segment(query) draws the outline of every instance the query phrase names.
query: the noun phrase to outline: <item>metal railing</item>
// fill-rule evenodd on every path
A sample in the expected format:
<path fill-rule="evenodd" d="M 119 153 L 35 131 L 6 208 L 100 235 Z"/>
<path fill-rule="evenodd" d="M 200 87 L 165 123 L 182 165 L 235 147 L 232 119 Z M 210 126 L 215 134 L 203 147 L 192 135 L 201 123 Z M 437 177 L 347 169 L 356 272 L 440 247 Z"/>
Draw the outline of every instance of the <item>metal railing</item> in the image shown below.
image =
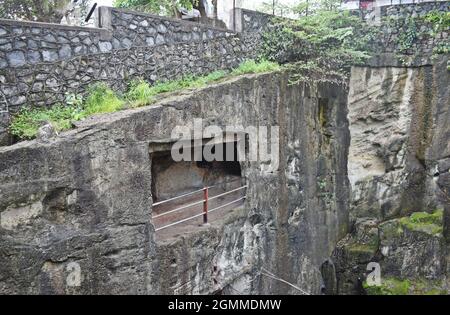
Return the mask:
<path fill-rule="evenodd" d="M 167 211 L 152 217 L 155 219 L 166 216 L 170 214 L 178 212 L 197 205 L 203 204 L 203 209 L 201 213 L 194 215 L 184 219 L 180 220 L 174 222 L 155 229 L 155 231 L 159 231 L 188 221 L 192 220 L 199 217 L 203 217 L 203 224 L 208 224 L 208 214 L 224 208 L 238 202 L 246 199 L 246 195 L 225 204 L 216 207 L 212 209 L 209 209 L 208 206 L 209 201 L 217 199 L 228 195 L 232 193 L 240 191 L 248 188 L 248 185 L 244 185 L 219 194 L 211 197 L 209 197 L 209 192 L 211 188 L 219 187 L 222 185 L 233 183 L 229 182 L 227 183 L 221 183 L 216 185 L 205 187 L 201 189 L 177 196 L 163 201 L 157 202 L 153 204 L 154 207 L 187 197 L 191 196 L 198 193 L 203 192 L 203 199 L 198 201 L 187 204 L 172 210 Z"/>

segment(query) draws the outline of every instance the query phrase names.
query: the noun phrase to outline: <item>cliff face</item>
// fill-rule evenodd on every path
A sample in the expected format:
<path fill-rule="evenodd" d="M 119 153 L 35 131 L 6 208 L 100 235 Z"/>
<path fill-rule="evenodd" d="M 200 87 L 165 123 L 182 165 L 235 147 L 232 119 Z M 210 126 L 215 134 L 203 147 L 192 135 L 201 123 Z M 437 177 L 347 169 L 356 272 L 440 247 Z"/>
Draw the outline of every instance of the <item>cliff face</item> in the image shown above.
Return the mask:
<path fill-rule="evenodd" d="M 322 86 L 311 88 L 291 89 L 288 84 L 285 98 L 280 99 L 280 126 L 283 131 L 280 141 L 280 172 L 271 175 L 269 184 L 274 190 L 269 194 L 258 194 L 266 208 L 277 209 L 266 220 L 270 237 L 265 245 L 263 267 L 267 268 L 281 278 L 297 285 L 305 291 L 314 294 L 320 293 L 324 285 L 321 267 L 328 259 L 334 248 L 337 241 L 346 234 L 348 225 L 348 183 L 346 167 L 349 139 L 346 105 L 346 92 L 334 86 Z M 286 293 L 297 294 L 302 293 L 284 284 L 265 277 L 261 293 Z"/>
<path fill-rule="evenodd" d="M 289 84 L 287 72 L 245 76 L 199 90 L 169 97 L 154 106 L 96 117 L 80 124 L 79 128 L 44 142 L 32 141 L 0 148 L 0 293 L 64 293 L 79 294 L 116 293 L 157 294 L 264 293 L 297 294 L 386 292 L 409 281 L 408 293 L 446 293 L 448 238 L 450 173 L 448 72 L 444 58 L 432 66 L 410 68 L 388 67 L 357 67 L 352 70 L 349 95 L 337 86 Z M 245 205 L 211 222 L 210 226 L 192 226 L 162 240 L 155 231 L 152 218 L 152 147 L 172 144 L 171 131 L 177 125 L 192 126 L 193 118 L 202 118 L 204 126 L 279 126 L 279 169 L 272 170 L 262 161 L 241 163 L 242 176 L 249 186 Z M 372 261 L 381 264 L 381 276 L 387 287 L 363 289 L 367 266 Z M 297 289 L 273 278 L 274 276 L 296 285 Z M 75 271 L 80 271 L 80 277 L 71 278 Z"/>
<path fill-rule="evenodd" d="M 447 59 L 443 57 L 432 66 L 423 66 L 406 68 L 390 67 L 355 67 L 352 71 L 349 98 L 349 115 L 351 139 L 348 162 L 349 174 L 352 189 L 350 215 L 354 224 L 352 233 L 342 240 L 335 254 L 338 267 L 338 278 L 340 293 L 361 293 L 368 262 L 380 262 L 382 279 L 393 277 L 400 280 L 421 281 L 425 279 L 435 281 L 427 287 L 446 291 L 446 240 L 448 236 L 448 221 L 450 202 L 449 188 L 450 134 L 449 124 L 450 116 Z"/>
<path fill-rule="evenodd" d="M 307 87 L 301 84 L 290 85 L 287 73 L 271 73 L 243 77 L 203 89 L 167 98 L 154 106 L 96 117 L 82 123 L 78 128 L 45 142 L 31 141 L 0 148 L 0 293 L 51 293 L 92 294 L 117 293 L 153 294 L 212 293 L 222 289 L 224 293 L 319 293 L 323 285 L 321 266 L 331 254 L 338 240 L 347 233 L 349 189 L 346 168 L 349 137 L 346 108 L 347 94 L 338 87 L 330 86 Z M 241 162 L 242 175 L 249 185 L 246 205 L 211 222 L 211 226 L 194 226 L 168 239 L 161 239 L 155 232 L 152 219 L 152 158 L 150 148 L 174 141 L 170 134 L 175 126 L 192 126 L 193 118 L 203 118 L 203 126 L 280 126 L 279 169 L 271 170 L 265 162 Z M 301 291 L 269 277 L 265 271 L 297 285 Z"/>
<path fill-rule="evenodd" d="M 82 123 L 79 128 L 45 142 L 31 141 L 0 149 L 0 293 L 68 293 L 207 294 L 216 292 L 231 293 L 378 293 L 363 287 L 369 262 L 380 262 L 382 279 L 388 287 L 381 287 L 381 293 L 409 282 L 408 293 L 441 293 L 447 291 L 449 202 L 450 173 L 448 69 L 443 58 L 433 66 L 409 68 L 387 67 L 358 67 L 353 69 L 347 107 L 347 94 L 340 88 L 328 85 L 308 86 L 288 83 L 288 73 L 276 73 L 246 76 L 203 89 L 170 97 L 154 106 L 97 117 Z M 242 175 L 249 185 L 246 204 L 203 227 L 195 226 L 168 239 L 159 239 L 152 222 L 152 146 L 172 143 L 170 132 L 177 125 L 192 126 L 193 118 L 202 118 L 205 126 L 280 126 L 279 168 L 273 171 L 262 161 L 241 163 Z M 297 286 L 297 289 L 273 278 L 270 273 Z M 73 272 L 78 270 L 81 277 L 72 279 Z"/>
<path fill-rule="evenodd" d="M 410 28 L 410 17 L 422 16 L 433 10 L 448 11 L 448 2 L 384 7 L 380 14 L 403 19 L 399 26 L 380 25 L 383 33 L 379 55 L 367 64 L 352 69 L 349 92 L 332 85 L 290 84 L 288 72 L 243 76 L 202 89 L 172 95 L 152 106 L 91 118 L 79 124 L 77 129 L 44 141 L 31 141 L 0 148 L 0 294 L 211 294 L 219 291 L 226 294 L 312 294 L 447 293 L 450 266 L 450 119 L 448 58 L 431 61 L 432 49 L 448 40 L 447 29 L 434 37 L 427 33 L 416 34 L 408 48 L 401 39 Z M 25 44 L 50 40 L 42 53 L 44 65 L 33 50 L 26 53 L 7 47 L 0 65 L 0 145 L 11 142 L 7 133 L 10 111 L 27 103 L 24 93 L 34 101 L 48 104 L 64 100 L 64 91 L 80 92 L 93 81 L 103 80 L 123 89 L 127 77 L 139 74 L 151 81 L 176 78 L 187 73 L 208 73 L 214 70 L 232 68 L 245 58 L 255 56 L 262 31 L 271 17 L 246 10 L 238 10 L 236 26 L 245 33 L 240 36 L 191 24 L 187 29 L 178 22 L 146 15 L 118 12 L 108 25 L 116 32 L 93 30 L 92 34 L 82 29 L 68 35 L 74 46 L 56 43 L 52 31 L 61 36 L 71 28 L 2 21 L 1 33 L 35 36 Z M 170 137 L 175 126 L 186 126 L 192 131 L 193 120 L 203 118 L 203 126 L 279 127 L 278 168 L 273 170 L 262 160 L 240 163 L 241 176 L 248 186 L 245 204 L 219 215 L 206 226 L 186 225 L 165 238 L 156 232 L 153 216 L 155 153 L 161 147 L 170 147 L 176 139 Z M 380 265 L 381 286 L 367 287 L 366 280 L 372 262 Z M 191 180 L 186 176 L 175 187 L 185 186 Z M 151 56 L 146 46 L 153 46 Z M 111 38 L 100 38 L 107 33 Z"/>
<path fill-rule="evenodd" d="M 433 178 L 432 169 L 426 166 L 425 151 L 431 142 L 432 110 L 431 103 L 432 93 L 432 67 L 410 68 L 362 68 L 353 68 L 349 104 L 350 131 L 352 135 L 349 158 L 349 177 L 352 184 L 352 212 L 356 217 L 369 216 L 384 219 L 421 210 L 433 203 L 432 192 Z"/>

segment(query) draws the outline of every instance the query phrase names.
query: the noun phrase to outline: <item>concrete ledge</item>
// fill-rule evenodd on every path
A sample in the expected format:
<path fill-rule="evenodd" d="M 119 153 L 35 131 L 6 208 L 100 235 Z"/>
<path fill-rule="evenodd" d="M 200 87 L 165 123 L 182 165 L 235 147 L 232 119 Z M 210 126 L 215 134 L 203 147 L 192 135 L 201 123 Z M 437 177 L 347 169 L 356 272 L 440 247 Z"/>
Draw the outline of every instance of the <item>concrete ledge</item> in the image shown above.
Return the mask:
<path fill-rule="evenodd" d="M 0 26 L 3 25 L 29 27 L 37 28 L 54 29 L 59 29 L 73 31 L 81 31 L 102 33 L 109 33 L 109 31 L 102 28 L 87 27 L 75 26 L 66 25 L 53 23 L 35 22 L 31 21 L 20 21 L 8 19 L 0 19 Z"/>
<path fill-rule="evenodd" d="M 234 33 L 233 30 L 232 30 L 225 28 L 221 28 L 208 25 L 194 22 L 185 20 L 162 16 L 157 15 L 149 13 L 133 11 L 133 10 L 119 8 L 107 7 L 100 7 L 99 10 L 101 9 L 106 11 L 108 11 L 106 10 L 119 12 L 132 15 L 139 16 L 150 17 L 150 18 L 168 22 L 181 24 L 183 25 L 196 26 L 205 29 L 218 30 L 218 31 Z"/>

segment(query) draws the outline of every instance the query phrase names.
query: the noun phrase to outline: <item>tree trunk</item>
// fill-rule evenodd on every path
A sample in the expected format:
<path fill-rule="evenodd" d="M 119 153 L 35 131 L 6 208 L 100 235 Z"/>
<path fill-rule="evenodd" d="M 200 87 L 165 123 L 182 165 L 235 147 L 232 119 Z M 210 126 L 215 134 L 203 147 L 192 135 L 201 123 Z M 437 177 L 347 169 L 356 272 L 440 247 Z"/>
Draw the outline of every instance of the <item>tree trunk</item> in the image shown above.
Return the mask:
<path fill-rule="evenodd" d="M 36 20 L 40 22 L 55 23 L 60 23 L 67 11 L 71 0 L 60 0 L 56 1 L 44 0 L 35 0 L 33 1 L 35 8 Z"/>
<path fill-rule="evenodd" d="M 194 5 L 194 8 L 198 10 L 199 10 L 201 17 L 207 17 L 207 14 L 206 9 L 204 4 L 204 0 L 198 0 L 198 1 L 197 5 Z"/>
<path fill-rule="evenodd" d="M 180 12 L 179 11 L 175 0 L 172 0 L 172 7 L 174 15 L 174 17 L 181 19 L 181 17 L 182 17 Z"/>
<path fill-rule="evenodd" d="M 218 10 L 217 3 L 218 5 L 218 0 L 212 0 L 212 2 L 214 9 L 214 18 L 216 18 L 217 20 L 218 16 Z"/>

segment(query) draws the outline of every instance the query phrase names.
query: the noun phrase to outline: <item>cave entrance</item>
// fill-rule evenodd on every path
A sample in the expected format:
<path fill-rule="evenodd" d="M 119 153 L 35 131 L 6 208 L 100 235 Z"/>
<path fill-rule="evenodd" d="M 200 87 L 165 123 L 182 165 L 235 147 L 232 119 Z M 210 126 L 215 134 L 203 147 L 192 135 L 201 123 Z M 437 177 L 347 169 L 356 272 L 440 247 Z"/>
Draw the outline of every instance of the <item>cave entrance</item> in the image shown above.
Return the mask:
<path fill-rule="evenodd" d="M 216 160 L 210 161 L 203 155 L 195 161 L 175 161 L 172 157 L 172 153 L 168 148 L 151 151 L 152 169 L 152 184 L 151 184 L 153 203 L 152 213 L 153 223 L 160 236 L 167 237 L 177 235 L 193 230 L 204 222 L 204 214 L 205 200 L 207 199 L 207 211 L 212 210 L 207 215 L 208 223 L 221 222 L 230 212 L 243 206 L 245 200 L 246 188 L 242 175 L 241 163 L 238 158 L 238 141 L 234 139 L 214 144 L 217 148 L 221 146 L 223 155 Z M 201 144 L 202 152 L 209 144 L 206 138 Z M 188 149 L 192 151 L 192 156 L 196 147 L 192 144 Z M 166 228 L 166 226 L 177 222 L 181 223 Z M 229 153 L 232 149 L 234 154 Z"/>

